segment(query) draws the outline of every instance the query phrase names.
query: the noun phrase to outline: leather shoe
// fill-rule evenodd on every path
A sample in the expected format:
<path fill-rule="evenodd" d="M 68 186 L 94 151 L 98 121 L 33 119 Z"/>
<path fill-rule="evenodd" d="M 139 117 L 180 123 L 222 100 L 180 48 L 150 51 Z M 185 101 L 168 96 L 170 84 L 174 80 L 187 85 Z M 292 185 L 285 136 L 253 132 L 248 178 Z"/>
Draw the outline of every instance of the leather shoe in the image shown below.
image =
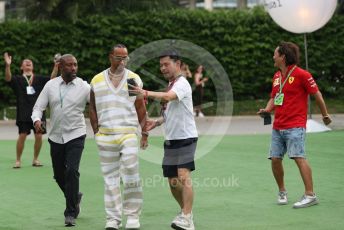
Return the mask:
<path fill-rule="evenodd" d="M 75 218 L 71 216 L 66 216 L 65 219 L 65 225 L 66 227 L 70 227 L 75 226 Z"/>

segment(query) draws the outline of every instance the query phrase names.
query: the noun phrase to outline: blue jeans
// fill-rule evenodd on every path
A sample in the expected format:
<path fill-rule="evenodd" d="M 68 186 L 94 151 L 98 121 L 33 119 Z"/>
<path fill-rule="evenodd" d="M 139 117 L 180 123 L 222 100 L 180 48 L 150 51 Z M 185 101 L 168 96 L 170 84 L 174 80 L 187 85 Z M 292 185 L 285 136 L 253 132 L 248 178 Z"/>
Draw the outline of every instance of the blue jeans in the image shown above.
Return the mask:
<path fill-rule="evenodd" d="M 270 150 L 270 154 L 269 159 L 274 158 L 279 158 L 283 159 L 285 153 L 288 153 L 288 157 L 291 158 L 299 157 L 300 158 L 306 158 L 305 153 L 305 135 L 306 131 L 305 128 L 290 128 L 292 129 L 278 130 L 273 129 L 272 132 L 271 145 Z"/>

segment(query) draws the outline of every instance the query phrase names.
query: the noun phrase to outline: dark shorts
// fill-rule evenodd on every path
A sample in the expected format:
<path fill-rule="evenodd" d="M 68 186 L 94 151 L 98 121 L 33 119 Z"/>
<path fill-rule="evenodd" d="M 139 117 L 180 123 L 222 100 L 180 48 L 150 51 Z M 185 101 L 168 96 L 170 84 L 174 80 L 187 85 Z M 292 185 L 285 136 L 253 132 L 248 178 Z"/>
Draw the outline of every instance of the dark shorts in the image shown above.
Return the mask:
<path fill-rule="evenodd" d="M 33 125 L 33 122 L 28 122 L 18 121 L 20 122 L 16 122 L 16 124 L 18 127 L 18 133 L 20 134 L 25 133 L 29 135 L 31 132 L 32 129 L 35 134 L 36 134 L 36 131 Z M 42 121 L 42 123 L 44 122 L 45 124 L 45 121 Z M 43 134 L 44 134 L 47 132 L 45 131 Z"/>
<path fill-rule="evenodd" d="M 164 156 L 162 165 L 164 177 L 178 177 L 178 168 L 185 168 L 191 170 L 189 171 L 194 171 L 195 169 L 194 157 L 198 138 L 187 138 L 189 139 L 175 140 L 166 140 L 164 144 Z"/>

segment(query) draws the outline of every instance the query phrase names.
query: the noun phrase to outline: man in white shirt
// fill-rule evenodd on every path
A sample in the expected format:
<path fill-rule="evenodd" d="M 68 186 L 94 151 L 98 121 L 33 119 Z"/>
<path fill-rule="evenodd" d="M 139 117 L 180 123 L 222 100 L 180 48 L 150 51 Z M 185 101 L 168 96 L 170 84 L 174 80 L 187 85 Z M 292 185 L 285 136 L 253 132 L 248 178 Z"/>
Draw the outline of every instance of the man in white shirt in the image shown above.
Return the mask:
<path fill-rule="evenodd" d="M 63 191 L 66 201 L 66 208 L 64 212 L 66 226 L 75 226 L 75 220 L 78 216 L 80 211 L 80 203 L 82 195 L 79 191 L 79 166 L 86 135 L 86 128 L 85 119 L 83 113 L 87 102 L 89 101 L 90 87 L 87 82 L 76 76 L 78 67 L 76 58 L 70 54 L 66 54 L 61 57 L 59 67 L 61 71 L 61 76 L 51 80 L 46 84 L 38 98 L 33 109 L 32 118 L 35 128 L 39 132 L 43 132 L 41 118 L 43 113 L 49 103 L 51 120 L 50 119 L 51 128 L 49 132 L 49 141 L 51 149 L 51 154 L 54 177 L 61 190 Z"/>
<path fill-rule="evenodd" d="M 192 91 L 190 84 L 181 73 L 181 61 L 178 52 L 174 50 L 170 50 L 162 53 L 160 57 L 160 69 L 165 78 L 169 81 L 167 92 L 156 92 L 144 90 L 137 87 L 131 92 L 158 99 L 163 100 L 162 113 L 162 117 L 156 120 L 148 120 L 146 124 L 148 131 L 165 122 L 165 132 L 164 155 L 162 166 L 164 176 L 168 178 L 169 183 L 172 194 L 180 206 L 181 210 L 172 222 L 171 227 L 177 229 L 194 230 L 193 218 L 192 214 L 193 194 L 191 175 L 191 171 L 195 170 L 194 158 L 198 137 L 198 135 L 193 114 Z"/>

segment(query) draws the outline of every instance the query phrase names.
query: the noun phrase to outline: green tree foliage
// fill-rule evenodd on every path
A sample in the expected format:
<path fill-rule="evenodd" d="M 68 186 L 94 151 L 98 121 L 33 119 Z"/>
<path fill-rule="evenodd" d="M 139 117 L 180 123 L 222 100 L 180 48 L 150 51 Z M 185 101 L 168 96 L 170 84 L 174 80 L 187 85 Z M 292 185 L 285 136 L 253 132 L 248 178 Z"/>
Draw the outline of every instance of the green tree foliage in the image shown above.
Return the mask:
<path fill-rule="evenodd" d="M 215 56 L 225 69 L 231 82 L 235 100 L 244 99 L 268 99 L 271 86 L 271 80 L 274 70 L 272 57 L 274 49 L 281 40 L 292 41 L 300 45 L 301 53 L 301 67 L 305 67 L 304 58 L 303 35 L 292 34 L 282 29 L 272 21 L 265 11 L 259 8 L 252 10 L 233 10 L 209 12 L 198 10 L 190 11 L 182 10 L 135 12 L 120 11 L 112 16 L 94 15 L 80 19 L 73 23 L 53 21 L 43 21 L 25 22 L 11 21 L 0 25 L 0 49 L 11 53 L 13 57 L 12 73 L 19 73 L 19 66 L 22 59 L 28 57 L 33 59 L 36 73 L 49 75 L 53 66 L 52 59 L 55 52 L 75 54 L 79 62 L 79 75 L 89 81 L 95 74 L 109 66 L 107 54 L 110 47 L 117 43 L 127 44 L 130 52 L 150 42 L 165 39 L 179 39 L 191 42 L 205 49 Z M 344 99 L 344 48 L 343 44 L 344 32 L 344 15 L 335 15 L 326 26 L 315 32 L 307 35 L 308 43 L 309 71 L 313 74 L 325 96 Z M 12 104 L 14 99 L 9 88 L 4 81 L 4 71 L 0 71 L 0 103 Z M 158 64 L 157 60 L 153 60 L 144 67 L 147 71 L 160 77 Z M 146 73 L 139 72 L 143 79 L 146 87 L 153 90 L 159 87 Z M 210 81 L 206 89 L 206 100 L 212 101 L 216 97 L 214 88 Z M 187 60 L 194 71 L 198 63 Z M 4 70 L 4 64 L 0 61 L 0 68 Z"/>
<path fill-rule="evenodd" d="M 338 2 L 337 9 L 337 13 L 340 14 L 344 14 L 344 0 L 339 0 Z"/>
<path fill-rule="evenodd" d="M 152 10 L 156 10 L 169 9 L 176 5 L 174 1 L 166 0 L 23 0 L 18 4 L 25 9 L 25 13 L 27 18 L 31 20 L 45 20 L 49 19 L 62 20 L 70 20 L 74 22 L 79 18 L 82 18 L 86 16 L 98 14 L 109 15 L 114 13 L 120 10 L 126 10 L 131 12 Z"/>

